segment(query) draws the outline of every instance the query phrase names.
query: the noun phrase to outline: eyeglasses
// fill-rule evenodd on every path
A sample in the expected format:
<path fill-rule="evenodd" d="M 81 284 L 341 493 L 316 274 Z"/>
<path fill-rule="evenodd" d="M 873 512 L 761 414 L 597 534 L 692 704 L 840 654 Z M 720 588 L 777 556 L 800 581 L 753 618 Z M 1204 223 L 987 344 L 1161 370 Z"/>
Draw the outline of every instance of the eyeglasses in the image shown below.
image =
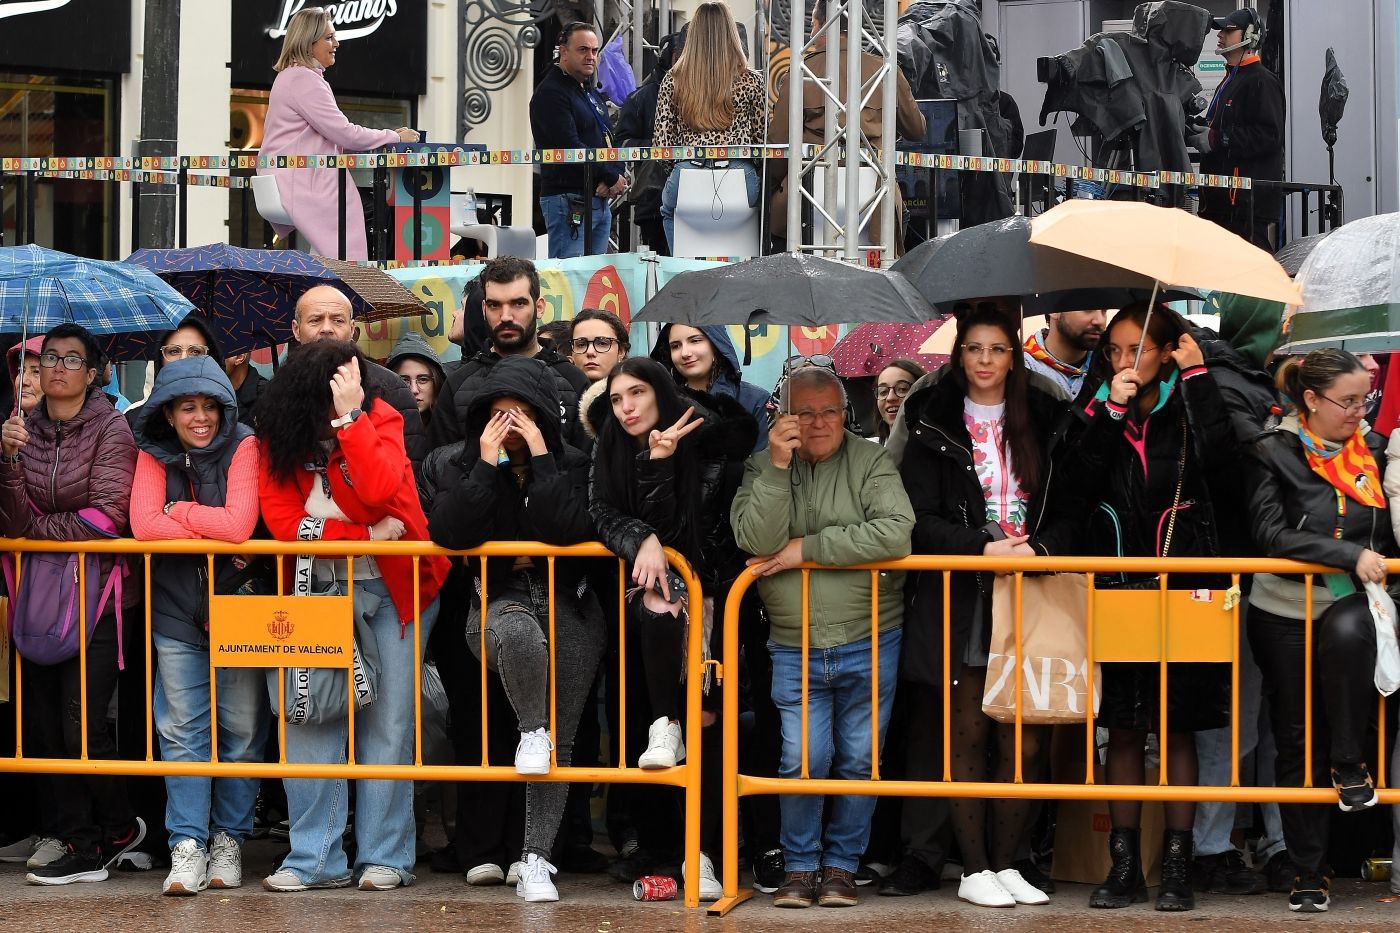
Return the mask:
<path fill-rule="evenodd" d="M 171 361 L 189 357 L 208 356 L 209 348 L 204 345 L 191 345 L 187 346 L 175 345 L 162 346 L 161 353 L 165 359 Z"/>
<path fill-rule="evenodd" d="M 1004 344 L 983 345 L 975 344 L 962 344 L 962 350 L 968 357 L 978 358 L 988 354 L 993 360 L 1001 360 L 1010 352 L 1012 348 Z"/>
<path fill-rule="evenodd" d="M 1319 393 L 1319 396 L 1329 402 L 1341 409 L 1348 415 L 1358 414 L 1365 411 L 1367 404 L 1367 400 L 1363 398 L 1359 400 L 1339 402 Z"/>
<path fill-rule="evenodd" d="M 1111 345 L 1099 346 L 1099 352 L 1107 361 L 1112 362 L 1118 358 L 1125 356 L 1132 356 L 1135 360 L 1140 350 L 1143 355 L 1159 350 L 1160 346 L 1135 345 L 1130 347 L 1122 347 Z"/>
<path fill-rule="evenodd" d="M 882 399 L 892 395 L 896 398 L 903 398 L 907 396 L 912 387 L 912 382 L 902 380 L 890 385 L 880 385 L 876 387 L 876 397 Z"/>
<path fill-rule="evenodd" d="M 602 354 L 611 351 L 619 342 L 617 338 L 604 336 L 591 338 L 579 337 L 571 339 L 570 344 L 574 353 L 584 355 L 591 347 L 595 353 Z"/>
<path fill-rule="evenodd" d="M 828 407 L 815 411 L 806 409 L 795 412 L 800 424 L 809 426 L 820 420 L 824 422 L 829 422 L 843 415 L 843 411 L 838 408 Z"/>
<path fill-rule="evenodd" d="M 406 385 L 411 386 L 416 385 L 422 387 L 432 385 L 434 381 L 432 374 L 423 373 L 414 375 L 405 374 L 401 374 L 401 378 Z"/>
<path fill-rule="evenodd" d="M 805 368 L 814 367 L 829 369 L 834 371 L 835 367 L 834 359 L 830 356 L 825 354 L 815 354 L 810 356 L 798 355 L 790 357 L 785 364 L 785 371 L 789 373 Z"/>
<path fill-rule="evenodd" d="M 40 364 L 43 368 L 52 369 L 56 367 L 61 359 L 64 368 L 70 371 L 76 371 L 85 367 L 88 363 L 82 356 L 71 354 L 60 357 L 52 351 L 43 353 L 40 357 Z"/>

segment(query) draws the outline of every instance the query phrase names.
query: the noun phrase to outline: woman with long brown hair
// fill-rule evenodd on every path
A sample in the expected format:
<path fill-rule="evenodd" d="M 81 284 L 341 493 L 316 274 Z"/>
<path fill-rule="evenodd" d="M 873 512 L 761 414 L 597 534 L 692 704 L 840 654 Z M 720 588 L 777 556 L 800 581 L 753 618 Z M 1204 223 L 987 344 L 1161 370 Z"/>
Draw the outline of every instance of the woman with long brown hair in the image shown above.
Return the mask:
<path fill-rule="evenodd" d="M 1067 412 L 1046 383 L 1026 369 L 1016 321 L 996 303 L 983 302 L 958 317 L 955 353 L 936 381 L 906 398 L 901 412 L 909 436 L 900 471 L 915 512 L 914 547 L 915 553 L 1007 556 L 1067 554 L 1071 523 L 1047 521 L 1052 453 Z M 900 689 L 914 722 L 939 722 L 945 669 L 950 679 L 951 728 L 956 732 L 952 765 L 954 778 L 963 781 L 1013 781 L 1016 767 L 1014 725 L 994 723 L 981 709 L 991 635 L 991 574 L 952 573 L 949 618 L 943 623 L 943 574 L 934 571 L 912 578 L 914 612 L 906 614 Z M 1048 903 L 1048 897 L 1024 878 L 1014 864 L 1031 824 L 1032 801 L 960 798 L 949 801 L 953 830 L 964 857 L 959 899 L 981 906 L 1006 907 Z M 1048 726 L 1022 727 L 1022 769 L 1035 775 L 1048 749 Z M 908 760 L 931 763 L 939 759 L 935 732 L 917 727 L 909 735 Z M 949 656 L 944 664 L 942 623 L 950 627 Z M 995 774 L 988 774 L 988 751 L 996 748 Z M 937 773 L 909 774 L 911 778 L 934 779 Z M 918 867 L 900 866 L 906 874 Z"/>
<path fill-rule="evenodd" d="M 684 47 L 672 70 L 663 78 L 658 94 L 654 146 L 732 146 L 761 145 L 764 139 L 767 97 L 761 74 L 750 70 L 737 27 L 726 3 L 711 0 L 700 5 L 686 31 Z M 736 169 L 744 172 L 749 208 L 756 207 L 760 193 L 759 173 L 752 159 L 696 159 L 675 163 L 663 189 L 661 213 L 668 242 L 674 251 L 674 216 L 680 187 L 680 172 L 689 169 Z"/>

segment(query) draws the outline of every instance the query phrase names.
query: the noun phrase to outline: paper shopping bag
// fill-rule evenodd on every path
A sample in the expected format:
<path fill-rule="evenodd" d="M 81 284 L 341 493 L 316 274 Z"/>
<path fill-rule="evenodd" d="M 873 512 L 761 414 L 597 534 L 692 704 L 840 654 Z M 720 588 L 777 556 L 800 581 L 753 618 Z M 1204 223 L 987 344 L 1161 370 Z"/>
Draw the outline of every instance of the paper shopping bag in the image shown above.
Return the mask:
<path fill-rule="evenodd" d="M 1087 577 L 1081 574 L 1055 574 L 1022 578 L 1022 636 L 1024 644 L 1024 661 L 1019 662 L 1022 674 L 1021 689 L 1022 721 L 1031 724 L 1065 724 L 1085 721 L 1087 705 Z M 992 597 L 993 619 L 983 703 L 984 713 L 1001 722 L 1014 722 L 1015 716 L 1017 654 L 1014 611 L 1015 601 L 1014 576 L 997 576 Z M 1094 676 L 1094 711 L 1098 711 L 1101 677 L 1096 665 Z"/>

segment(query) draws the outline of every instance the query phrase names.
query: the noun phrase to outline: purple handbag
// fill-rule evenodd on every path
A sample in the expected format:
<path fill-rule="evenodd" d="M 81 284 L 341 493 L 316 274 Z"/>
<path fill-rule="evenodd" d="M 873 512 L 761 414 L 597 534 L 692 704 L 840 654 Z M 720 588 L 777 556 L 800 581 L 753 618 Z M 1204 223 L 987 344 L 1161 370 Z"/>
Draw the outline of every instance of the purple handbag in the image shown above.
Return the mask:
<path fill-rule="evenodd" d="M 41 665 L 57 664 L 79 655 L 77 623 L 79 604 L 78 562 L 80 558 L 86 560 L 83 612 L 88 643 L 110 599 L 115 597 L 118 629 L 118 668 L 124 669 L 121 634 L 122 578 L 129 572 L 124 556 L 118 554 L 104 584 L 101 571 L 101 555 L 94 553 L 33 552 L 23 558 L 21 586 L 16 587 L 16 557 L 12 553 L 0 557 L 7 589 L 10 595 L 10 629 L 15 650 L 26 660 Z M 83 509 L 78 513 L 81 520 L 105 537 L 116 537 L 116 527 L 105 514 L 95 509 Z"/>

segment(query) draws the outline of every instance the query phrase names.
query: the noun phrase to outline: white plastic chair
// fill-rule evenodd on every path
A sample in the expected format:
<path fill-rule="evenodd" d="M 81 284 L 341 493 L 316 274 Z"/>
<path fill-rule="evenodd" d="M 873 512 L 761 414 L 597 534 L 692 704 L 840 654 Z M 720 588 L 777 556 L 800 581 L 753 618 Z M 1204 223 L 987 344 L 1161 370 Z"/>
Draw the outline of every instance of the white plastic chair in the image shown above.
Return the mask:
<path fill-rule="evenodd" d="M 256 175 L 252 177 L 252 187 L 255 206 L 259 214 L 270 223 L 292 227 L 296 226 L 283 205 L 275 175 Z"/>
<path fill-rule="evenodd" d="M 717 257 L 751 258 L 760 255 L 759 209 L 749 207 L 744 171 L 740 169 L 707 169 L 682 167 L 674 221 L 674 240 L 672 254 L 678 257 L 696 258 Z"/>
<path fill-rule="evenodd" d="M 534 230 L 529 227 L 482 224 L 477 221 L 475 197 L 471 194 L 455 194 L 450 195 L 449 210 L 449 223 L 451 232 L 455 235 L 480 241 L 485 245 L 487 258 L 502 256 L 515 256 L 534 259 L 536 251 Z"/>

